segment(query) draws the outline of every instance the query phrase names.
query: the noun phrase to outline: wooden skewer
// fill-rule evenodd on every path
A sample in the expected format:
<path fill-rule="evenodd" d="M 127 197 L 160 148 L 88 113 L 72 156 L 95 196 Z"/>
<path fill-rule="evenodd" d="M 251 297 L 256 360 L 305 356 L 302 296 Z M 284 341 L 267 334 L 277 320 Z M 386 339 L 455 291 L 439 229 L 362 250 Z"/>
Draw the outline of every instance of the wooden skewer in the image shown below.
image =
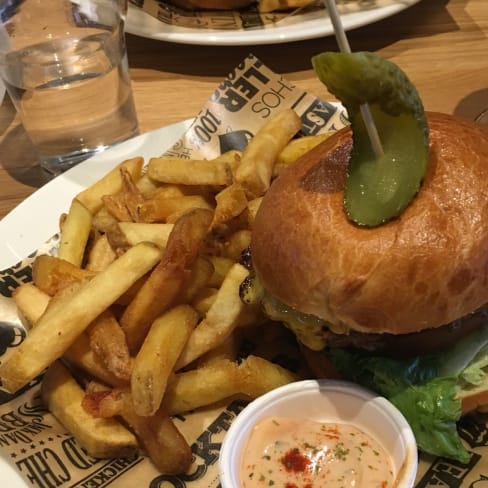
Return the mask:
<path fill-rule="evenodd" d="M 351 53 L 351 49 L 339 14 L 337 8 L 335 0 L 325 0 L 327 8 L 332 24 L 334 28 L 335 36 L 341 52 Z M 377 129 L 373 119 L 369 105 L 366 103 L 360 105 L 360 111 L 376 158 L 378 159 L 384 155 L 384 153 Z"/>

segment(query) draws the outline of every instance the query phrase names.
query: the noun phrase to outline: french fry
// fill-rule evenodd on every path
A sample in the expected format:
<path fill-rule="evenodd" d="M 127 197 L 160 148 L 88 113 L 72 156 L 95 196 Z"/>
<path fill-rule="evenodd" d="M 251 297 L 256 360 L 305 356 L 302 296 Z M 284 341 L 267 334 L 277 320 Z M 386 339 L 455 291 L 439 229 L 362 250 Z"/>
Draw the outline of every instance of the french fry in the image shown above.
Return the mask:
<path fill-rule="evenodd" d="M 122 417 L 135 433 L 141 445 L 157 469 L 166 474 L 181 474 L 186 472 L 191 464 L 192 456 L 190 447 L 169 416 L 161 409 L 153 416 L 140 416 L 135 412 L 131 392 L 125 388 L 119 388 L 108 390 L 97 384 L 90 384 L 86 395 L 83 401 L 86 409 L 96 415 L 104 417 L 117 415 Z"/>
<path fill-rule="evenodd" d="M 51 314 L 48 309 L 22 343 L 13 353 L 7 361 L 0 366 L 0 376 L 3 386 L 9 391 L 16 391 L 40 374 L 47 366 L 63 355 L 66 351 L 93 320 L 112 304 L 139 278 L 152 268 L 160 258 L 161 254 L 160 248 L 148 243 L 142 243 L 130 249 L 103 271 L 90 280 L 84 283 L 72 294 L 59 300 Z"/>
<path fill-rule="evenodd" d="M 242 229 L 235 232 L 227 238 L 227 242 L 223 250 L 224 256 L 234 261 L 240 261 L 241 257 L 243 251 L 250 246 L 251 240 L 251 231 L 247 229 Z"/>
<path fill-rule="evenodd" d="M 150 459 L 157 469 L 163 473 L 170 474 L 181 474 L 186 472 L 190 468 L 192 457 L 191 448 L 184 437 L 179 431 L 171 419 L 163 410 L 159 410 L 155 415 L 147 417 L 138 416 L 131 407 L 127 407 L 121 412 L 124 419 L 134 431 L 142 446 L 148 454 Z"/>
<path fill-rule="evenodd" d="M 247 212 L 248 226 L 251 230 L 252 229 L 255 218 L 263 197 L 258 197 L 253 199 L 248 202 L 248 210 Z"/>
<path fill-rule="evenodd" d="M 276 177 L 285 169 L 292 164 L 318 144 L 328 138 L 333 133 L 329 132 L 324 134 L 302 137 L 291 140 L 283 149 L 277 157 L 274 169 L 273 176 Z"/>
<path fill-rule="evenodd" d="M 121 168 L 122 188 L 119 192 L 112 194 L 103 196 L 102 199 L 104 205 L 111 214 L 119 221 L 137 221 L 138 217 L 137 207 L 146 199 L 144 197 L 134 182 L 130 174 L 125 168 Z"/>
<path fill-rule="evenodd" d="M 298 379 L 297 375 L 265 359 L 249 355 L 241 364 L 225 359 L 212 361 L 198 368 L 176 374 L 167 389 L 162 406 L 170 415 L 175 415 L 213 404 L 227 398 L 240 394 L 250 398 L 256 398 L 268 391 Z"/>
<path fill-rule="evenodd" d="M 172 158 L 153 158 L 149 160 L 147 171 L 148 176 L 152 179 L 160 182 L 167 183 L 189 185 L 204 185 L 219 186 L 230 185 L 232 182 L 232 175 L 231 168 L 227 162 L 216 160 L 211 161 L 205 160 L 192 160 Z"/>
<path fill-rule="evenodd" d="M 58 257 L 79 267 L 82 265 L 85 249 L 91 229 L 92 214 L 86 207 L 77 200 L 73 200 L 68 213 L 61 225 L 61 234 L 58 252 Z"/>
<path fill-rule="evenodd" d="M 136 437 L 120 423 L 111 417 L 107 419 L 92 417 L 82 406 L 84 391 L 73 378 L 65 366 L 59 361 L 55 361 L 48 369 L 43 380 L 41 390 L 42 397 L 49 409 L 64 427 L 68 429 L 83 448 L 92 456 L 96 458 L 126 457 L 135 455 L 138 450 L 138 443 Z"/>
<path fill-rule="evenodd" d="M 41 290 L 51 296 L 55 295 L 58 291 L 75 281 L 80 281 L 84 279 L 89 279 L 94 277 L 97 273 L 84 269 L 82 269 L 66 260 L 54 256 L 46 255 L 41 255 L 36 257 L 33 263 L 32 271 L 33 283 Z"/>
<path fill-rule="evenodd" d="M 106 368 L 99 357 L 95 355 L 89 344 L 88 336 L 82 333 L 65 353 L 63 357 L 78 368 L 94 377 L 99 379 L 109 385 L 117 386 L 123 383 L 111 373 Z M 28 321 L 31 327 L 34 327 L 39 319 L 46 310 L 49 304 L 51 297 L 39 289 L 32 283 L 25 283 L 14 290 L 13 297 L 20 314 Z"/>
<path fill-rule="evenodd" d="M 145 282 L 148 276 L 148 274 L 138 279 L 133 285 L 117 299 L 116 304 L 125 307 L 133 300 Z"/>
<path fill-rule="evenodd" d="M 202 317 L 205 316 L 215 301 L 218 292 L 218 288 L 204 287 L 198 291 L 195 296 L 191 302 L 191 305 Z"/>
<path fill-rule="evenodd" d="M 189 195 L 180 197 L 168 198 L 169 197 L 160 198 L 157 196 L 140 204 L 138 208 L 138 220 L 141 222 L 153 223 L 154 222 L 166 222 L 169 216 L 173 214 L 181 214 L 189 210 L 197 208 L 210 210 L 214 209 L 202 195 Z"/>
<path fill-rule="evenodd" d="M 198 315 L 189 305 L 181 305 L 171 309 L 154 321 L 134 361 L 130 383 L 135 413 L 141 416 L 147 416 L 154 415 L 159 408 L 165 391 L 168 380 L 173 371 L 176 362 L 198 320 Z"/>
<path fill-rule="evenodd" d="M 212 160 L 212 161 L 216 162 L 225 163 L 229 165 L 233 175 L 237 168 L 240 163 L 242 155 L 242 151 L 233 149 L 225 152 L 220 155 Z"/>
<path fill-rule="evenodd" d="M 118 224 L 118 220 L 111 214 L 105 206 L 102 206 L 94 215 L 92 221 L 92 225 L 94 230 L 101 233 L 105 233 L 116 225 Z"/>
<path fill-rule="evenodd" d="M 245 307 L 239 296 L 239 286 L 248 274 L 248 270 L 237 262 L 229 271 L 220 288 L 213 304 L 204 318 L 193 332 L 181 354 L 176 365 L 176 369 L 178 370 L 189 364 L 202 355 L 223 342 L 231 333 L 235 327 L 240 314 Z"/>
<path fill-rule="evenodd" d="M 213 273 L 207 283 L 207 286 L 212 287 L 219 288 L 222 284 L 226 276 L 234 264 L 235 264 L 235 260 L 226 257 L 220 256 L 210 256 L 209 259 L 213 267 Z"/>
<path fill-rule="evenodd" d="M 245 191 L 241 185 L 234 183 L 220 191 L 215 197 L 216 203 L 216 207 L 212 227 L 222 224 L 241 214 L 247 207 L 248 202 Z"/>
<path fill-rule="evenodd" d="M 108 370 L 102 360 L 91 348 L 89 339 L 87 333 L 82 333 L 63 355 L 63 360 L 85 374 L 102 381 L 105 385 L 120 386 L 128 384 L 126 380 L 122 380 Z"/>
<path fill-rule="evenodd" d="M 244 187 L 250 198 L 255 198 L 263 195 L 270 186 L 273 170 L 277 157 L 286 145 L 299 130 L 301 126 L 301 122 L 300 118 L 293 109 L 286 109 L 270 117 L 249 142 L 243 152 L 241 161 L 235 173 L 235 180 Z"/>
<path fill-rule="evenodd" d="M 161 247 L 165 247 L 167 243 L 169 235 L 173 228 L 173 224 L 157 223 L 143 223 L 123 222 L 119 222 L 118 227 L 124 235 L 128 243 L 132 246 L 140 242 L 148 241 L 156 244 Z"/>
<path fill-rule="evenodd" d="M 98 272 L 103 270 L 116 259 L 117 255 L 111 245 L 106 234 L 104 234 L 98 238 L 91 247 L 88 253 L 87 260 L 85 268 L 86 270 Z"/>
<path fill-rule="evenodd" d="M 253 355 L 249 355 L 241 365 L 241 382 L 240 386 L 244 394 L 254 399 L 278 387 L 300 379 L 298 375 L 266 359 Z"/>
<path fill-rule="evenodd" d="M 212 361 L 200 367 L 181 373 L 177 373 L 168 385 L 161 407 L 171 415 L 176 415 L 218 402 L 224 399 L 238 394 L 240 389 L 239 386 L 240 377 L 238 364 L 227 359 Z"/>
<path fill-rule="evenodd" d="M 110 311 L 106 310 L 95 319 L 87 329 L 90 345 L 90 347 L 101 360 L 105 367 L 110 372 L 117 378 L 123 381 L 129 382 L 131 374 L 132 362 L 128 348 L 125 335 L 114 315 Z"/>
<path fill-rule="evenodd" d="M 39 318 L 34 325 L 37 325 L 40 319 L 44 321 L 48 320 L 51 315 L 55 316 L 58 312 L 64 305 L 81 287 L 85 281 L 74 281 L 68 284 L 64 287 L 59 290 L 55 295 L 51 297 L 43 314 Z"/>
<path fill-rule="evenodd" d="M 120 170 L 123 168 L 128 171 L 134 181 L 137 181 L 141 176 L 141 172 L 144 161 L 142 157 L 137 157 L 125 161 L 113 169 L 102 178 L 92 185 L 78 194 L 75 199 L 85 206 L 93 215 L 102 208 L 103 204 L 102 198 L 103 196 L 115 194 L 121 190 L 123 186 L 123 181 Z"/>
<path fill-rule="evenodd" d="M 106 229 L 104 234 L 107 238 L 108 242 L 114 251 L 116 255 L 119 255 L 127 250 L 130 246 L 126 239 L 117 222 L 113 225 Z"/>
<path fill-rule="evenodd" d="M 209 351 L 205 354 L 201 356 L 197 362 L 197 369 L 203 366 L 219 361 L 226 360 L 234 362 L 238 360 L 238 357 L 242 343 L 242 335 L 240 329 L 235 329 L 227 339 L 219 345 Z"/>
<path fill-rule="evenodd" d="M 200 290 L 205 286 L 207 286 L 214 273 L 214 267 L 210 259 L 199 257 L 195 260 L 189 275 L 185 281 L 179 296 L 176 301 L 183 304 L 190 303 Z"/>
<path fill-rule="evenodd" d="M 110 215 L 114 217 L 115 222 L 130 222 L 135 221 L 130 214 L 123 197 L 119 197 L 117 193 L 114 195 L 108 195 L 102 198 L 104 207 Z"/>
<path fill-rule="evenodd" d="M 46 309 L 51 298 L 49 295 L 41 290 L 32 283 L 25 283 L 16 288 L 13 293 L 13 298 L 19 313 L 28 323 L 31 327 L 35 324 Z"/>
<path fill-rule="evenodd" d="M 99 382 L 95 378 L 86 383 L 85 394 L 82 403 L 83 408 L 95 417 L 106 418 L 120 416 L 125 406 L 125 401 L 131 401 L 127 384 L 119 387 L 111 387 Z"/>
<path fill-rule="evenodd" d="M 146 172 L 137 180 L 136 185 L 139 191 L 145 196 L 147 196 L 158 190 L 161 185 L 151 179 L 150 179 Z"/>
<path fill-rule="evenodd" d="M 204 209 L 195 209 L 186 213 L 175 223 L 160 261 L 121 316 L 120 323 L 126 334 L 129 349 L 133 355 L 138 351 L 151 324 L 158 316 L 170 307 L 179 294 L 207 234 L 212 218 L 212 212 Z"/>
<path fill-rule="evenodd" d="M 63 361 L 85 377 L 89 379 L 96 379 L 107 385 L 115 387 L 119 387 L 127 385 L 127 380 L 119 378 L 107 369 L 101 358 L 97 355 L 91 347 L 88 335 L 83 332 L 63 355 L 62 358 Z"/>
<path fill-rule="evenodd" d="M 193 191 L 188 193 L 188 189 L 183 185 L 169 184 L 162 184 L 151 180 L 155 186 L 156 182 L 159 185 L 151 192 L 146 195 L 147 199 L 157 198 L 158 199 L 176 198 L 189 195 L 190 194 L 194 194 Z M 146 175 L 149 178 L 146 173 L 145 177 Z"/>

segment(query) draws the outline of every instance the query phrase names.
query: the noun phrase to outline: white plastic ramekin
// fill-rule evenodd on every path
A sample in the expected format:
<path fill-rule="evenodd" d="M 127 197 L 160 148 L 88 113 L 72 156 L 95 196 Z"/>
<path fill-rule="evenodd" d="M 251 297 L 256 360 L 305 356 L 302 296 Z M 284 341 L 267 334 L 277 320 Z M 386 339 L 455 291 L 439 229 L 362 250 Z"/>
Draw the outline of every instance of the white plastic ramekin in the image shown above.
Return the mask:
<path fill-rule="evenodd" d="M 239 479 L 242 454 L 252 430 L 256 423 L 265 417 L 278 416 L 305 418 L 321 422 L 348 423 L 355 426 L 376 439 L 391 456 L 396 480 L 396 488 L 410 488 L 414 486 L 418 463 L 417 447 L 412 430 L 400 411 L 386 399 L 353 383 L 333 380 L 304 380 L 280 387 L 260 397 L 249 404 L 235 419 L 225 437 L 221 449 L 219 464 L 220 479 L 222 488 L 240 488 L 241 484 Z"/>

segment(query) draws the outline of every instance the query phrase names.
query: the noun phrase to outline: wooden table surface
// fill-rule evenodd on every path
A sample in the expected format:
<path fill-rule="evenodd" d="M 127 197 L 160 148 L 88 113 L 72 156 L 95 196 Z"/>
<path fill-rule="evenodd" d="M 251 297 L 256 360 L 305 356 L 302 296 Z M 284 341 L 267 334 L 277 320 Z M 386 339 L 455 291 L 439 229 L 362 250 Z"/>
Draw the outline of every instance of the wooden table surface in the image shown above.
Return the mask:
<path fill-rule="evenodd" d="M 488 106 L 488 0 L 424 0 L 392 17 L 349 32 L 351 49 L 373 51 L 400 65 L 418 88 L 426 109 L 456 114 L 471 118 Z M 310 58 L 319 52 L 338 49 L 334 37 L 325 37 L 312 40 L 273 45 L 243 46 L 196 46 L 168 43 L 135 36 L 128 34 L 127 42 L 132 82 L 141 133 L 194 116 L 212 93 L 217 85 L 248 53 L 252 53 L 272 69 L 303 89 L 325 99 L 331 99 L 311 68 Z M 24 132 L 9 98 L 5 97 L 0 109 L 0 219 L 48 180 L 38 167 L 35 153 Z"/>

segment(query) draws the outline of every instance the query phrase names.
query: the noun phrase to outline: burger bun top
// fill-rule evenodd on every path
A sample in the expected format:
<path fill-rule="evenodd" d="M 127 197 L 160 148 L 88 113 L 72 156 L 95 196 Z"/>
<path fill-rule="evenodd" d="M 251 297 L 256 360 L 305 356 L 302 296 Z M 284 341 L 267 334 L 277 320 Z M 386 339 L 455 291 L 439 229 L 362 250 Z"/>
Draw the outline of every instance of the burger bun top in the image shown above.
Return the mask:
<path fill-rule="evenodd" d="M 253 265 L 258 276 L 267 290 L 282 302 L 302 312 L 315 315 L 327 321 L 331 330 L 337 333 L 347 333 L 350 329 L 362 332 L 401 334 L 414 332 L 447 324 L 488 303 L 488 132 L 480 125 L 445 114 L 429 113 L 430 151 L 428 168 L 420 191 L 399 217 L 375 228 L 358 227 L 347 218 L 343 204 L 343 190 L 352 140 L 351 128 L 342 129 L 310 151 L 277 178 L 263 199 L 253 226 L 251 246 Z"/>

